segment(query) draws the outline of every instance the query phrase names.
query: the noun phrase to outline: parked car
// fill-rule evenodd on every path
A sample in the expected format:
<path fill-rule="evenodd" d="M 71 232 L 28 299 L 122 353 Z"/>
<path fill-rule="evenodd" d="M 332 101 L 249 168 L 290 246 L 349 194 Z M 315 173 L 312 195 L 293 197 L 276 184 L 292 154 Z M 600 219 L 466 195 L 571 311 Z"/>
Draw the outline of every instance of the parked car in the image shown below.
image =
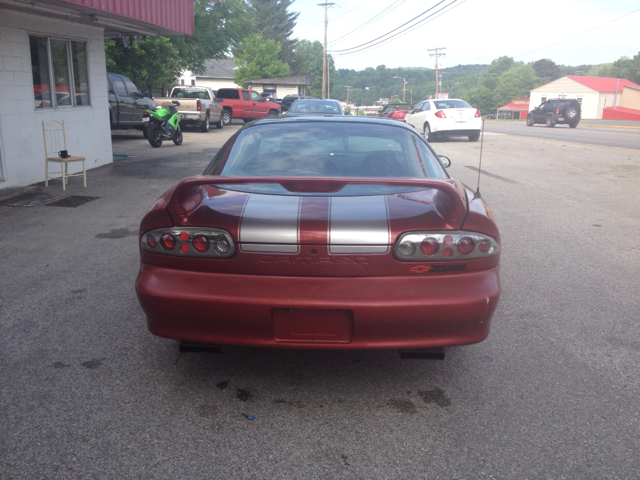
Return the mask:
<path fill-rule="evenodd" d="M 353 349 L 415 349 L 469 344 L 485 340 L 500 293 L 499 270 L 500 234 L 484 200 L 445 172 L 450 159 L 439 157 L 414 129 L 401 122 L 386 119 L 344 116 L 306 117 L 279 117 L 252 122 L 235 133 L 220 149 L 202 175 L 183 180 L 157 200 L 141 222 L 139 240 L 141 264 L 135 287 L 151 332 L 160 336 L 204 344 L 294 348 Z"/>
<path fill-rule="evenodd" d="M 485 119 L 496 119 L 496 115 L 494 114 L 490 114 L 486 116 Z"/>
<path fill-rule="evenodd" d="M 202 132 L 209 132 L 211 124 L 215 125 L 217 129 L 223 128 L 224 122 L 222 114 L 223 111 L 222 106 L 211 89 L 207 87 L 191 86 L 174 86 L 170 93 L 169 98 L 155 98 L 156 103 L 161 105 L 166 108 L 170 107 L 172 101 L 176 100 L 180 102 L 180 106 L 178 110 L 181 126 L 188 125 L 194 125 L 199 126 Z"/>
<path fill-rule="evenodd" d="M 546 124 L 546 126 L 551 128 L 558 124 L 567 124 L 572 128 L 576 128 L 581 119 L 581 105 L 576 99 L 548 99 L 533 110 L 528 113 L 526 121 L 527 126 L 532 126 L 535 124 Z"/>
<path fill-rule="evenodd" d="M 317 97 L 305 95 L 286 95 L 282 100 L 281 104 L 281 108 L 282 112 L 287 112 L 293 102 L 299 99 L 316 99 Z"/>
<path fill-rule="evenodd" d="M 136 128 L 144 131 L 143 115 L 146 110 L 154 110 L 157 104 L 150 98 L 148 91 L 140 91 L 136 85 L 127 77 L 122 75 L 111 73 L 107 73 L 109 92 L 108 90 L 109 112 L 111 129 L 121 129 Z"/>
<path fill-rule="evenodd" d="M 401 121 L 404 121 L 408 112 L 414 108 L 412 104 L 401 103 L 403 104 L 391 104 L 385 105 L 378 115 L 382 117 L 390 118 Z"/>
<path fill-rule="evenodd" d="M 232 118 L 242 118 L 246 123 L 259 118 L 279 116 L 281 110 L 281 106 L 274 102 L 266 101 L 258 92 L 251 90 L 235 88 L 222 88 L 217 91 L 217 96 L 223 108 L 223 123 L 229 124 Z"/>
<path fill-rule="evenodd" d="M 473 108 L 463 100 L 457 99 L 447 99 L 445 100 L 426 100 L 417 105 L 415 109 L 409 112 L 404 121 L 411 125 L 424 135 L 425 140 L 431 141 L 440 137 L 459 136 L 467 136 L 470 141 L 477 141 L 480 137 L 482 126 L 481 110 Z"/>
<path fill-rule="evenodd" d="M 317 115 L 345 115 L 341 105 L 338 101 L 328 99 L 324 100 L 318 99 L 298 99 L 292 103 L 285 115 L 292 116 Z"/>

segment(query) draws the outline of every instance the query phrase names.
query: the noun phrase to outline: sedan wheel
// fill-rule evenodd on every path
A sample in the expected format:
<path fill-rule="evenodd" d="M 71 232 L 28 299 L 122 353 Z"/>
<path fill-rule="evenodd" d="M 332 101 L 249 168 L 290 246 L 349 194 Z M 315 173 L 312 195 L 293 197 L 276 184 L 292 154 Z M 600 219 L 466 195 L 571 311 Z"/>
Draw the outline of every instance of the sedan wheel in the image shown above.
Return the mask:
<path fill-rule="evenodd" d="M 423 135 L 425 140 L 430 141 L 434 138 L 433 137 L 431 133 L 430 127 L 428 123 L 425 123 L 424 128 Z"/>

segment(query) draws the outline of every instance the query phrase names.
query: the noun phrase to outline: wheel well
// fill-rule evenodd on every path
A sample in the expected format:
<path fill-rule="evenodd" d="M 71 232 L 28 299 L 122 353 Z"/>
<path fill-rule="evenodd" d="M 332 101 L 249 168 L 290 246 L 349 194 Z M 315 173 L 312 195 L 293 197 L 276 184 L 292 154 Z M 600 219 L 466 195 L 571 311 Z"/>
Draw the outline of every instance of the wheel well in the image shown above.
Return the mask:
<path fill-rule="evenodd" d="M 232 113 L 232 108 L 228 106 L 224 106 L 226 107 L 223 107 L 223 111 L 230 111 L 228 112 Z"/>

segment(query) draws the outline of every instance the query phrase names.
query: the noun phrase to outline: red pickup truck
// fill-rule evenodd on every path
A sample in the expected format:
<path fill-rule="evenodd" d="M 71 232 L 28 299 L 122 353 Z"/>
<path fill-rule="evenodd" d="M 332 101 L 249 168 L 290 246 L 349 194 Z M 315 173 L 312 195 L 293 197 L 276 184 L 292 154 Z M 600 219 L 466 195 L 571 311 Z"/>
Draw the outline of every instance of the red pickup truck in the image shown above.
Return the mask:
<path fill-rule="evenodd" d="M 223 122 L 226 124 L 230 122 L 232 118 L 240 118 L 247 122 L 260 118 L 268 117 L 274 117 L 280 114 L 281 108 L 279 104 L 265 100 L 262 96 L 255 91 L 251 90 L 236 88 L 222 88 L 217 91 L 216 96 L 221 103 L 223 108 Z"/>

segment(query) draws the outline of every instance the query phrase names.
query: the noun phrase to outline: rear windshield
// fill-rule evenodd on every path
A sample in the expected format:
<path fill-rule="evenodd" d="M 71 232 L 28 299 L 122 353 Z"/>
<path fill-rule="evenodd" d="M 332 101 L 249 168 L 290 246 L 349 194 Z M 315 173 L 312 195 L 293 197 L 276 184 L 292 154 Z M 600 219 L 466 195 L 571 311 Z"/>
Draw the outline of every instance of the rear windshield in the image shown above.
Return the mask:
<path fill-rule="evenodd" d="M 223 147 L 205 171 L 205 175 L 256 177 L 293 177 L 400 178 L 448 178 L 440 162 L 419 136 L 403 128 L 384 125 L 344 122 L 310 122 L 266 124 L 258 125 L 242 130 Z M 266 184 L 255 188 L 268 193 L 281 193 L 281 186 Z M 392 187 L 393 192 L 403 190 L 398 187 Z M 347 194 L 351 189 L 346 189 L 342 194 Z"/>
<path fill-rule="evenodd" d="M 209 92 L 205 89 L 183 88 L 174 88 L 171 94 L 171 98 L 180 98 L 203 99 L 209 99 Z"/>
<path fill-rule="evenodd" d="M 219 89 L 217 93 L 218 98 L 233 99 L 240 99 L 238 90 L 228 89 Z"/>
<path fill-rule="evenodd" d="M 473 108 L 469 104 L 462 100 L 435 100 L 434 102 L 436 109 L 462 108 Z"/>
<path fill-rule="evenodd" d="M 311 100 L 299 99 L 292 104 L 289 111 L 292 113 L 311 114 L 343 114 L 340 106 L 337 102 L 320 100 Z"/>

